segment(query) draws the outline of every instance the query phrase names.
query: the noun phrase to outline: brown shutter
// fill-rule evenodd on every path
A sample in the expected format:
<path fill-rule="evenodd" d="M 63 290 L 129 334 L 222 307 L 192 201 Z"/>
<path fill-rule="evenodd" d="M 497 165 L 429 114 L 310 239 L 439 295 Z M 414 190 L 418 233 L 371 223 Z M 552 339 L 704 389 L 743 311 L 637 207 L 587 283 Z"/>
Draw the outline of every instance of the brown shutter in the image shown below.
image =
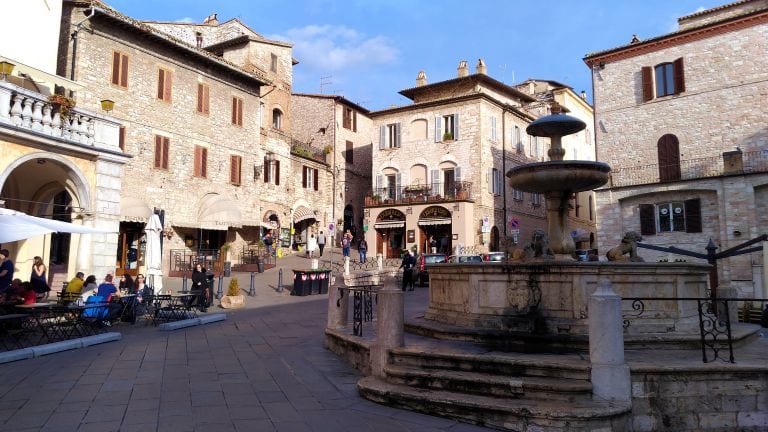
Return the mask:
<path fill-rule="evenodd" d="M 231 120 L 232 124 L 237 124 L 237 98 L 233 97 L 232 100 L 232 116 Z"/>
<path fill-rule="evenodd" d="M 353 132 L 357 132 L 357 118 L 356 111 L 353 111 L 353 123 L 352 128 Z"/>
<path fill-rule="evenodd" d="M 165 71 L 164 93 L 163 96 L 164 101 L 169 102 L 171 102 L 172 92 L 172 73 L 168 71 Z"/>
<path fill-rule="evenodd" d="M 700 199 L 692 199 L 688 200 L 685 200 L 684 204 L 685 208 L 686 232 L 691 233 L 698 233 L 702 232 L 702 220 Z"/>
<path fill-rule="evenodd" d="M 210 107 L 209 109 L 210 101 L 210 87 L 207 85 L 203 85 L 203 110 L 204 114 L 209 114 L 210 112 Z"/>
<path fill-rule="evenodd" d="M 156 97 L 162 100 L 164 97 L 164 89 L 165 75 L 165 71 L 162 69 L 158 69 L 158 78 L 157 93 Z"/>
<path fill-rule="evenodd" d="M 302 187 L 305 188 L 307 187 L 307 175 L 308 177 L 307 169 L 308 171 L 307 167 L 302 167 Z"/>
<path fill-rule="evenodd" d="M 162 167 L 162 162 L 163 144 L 162 137 L 155 135 L 155 152 L 154 165 L 157 169 Z"/>
<path fill-rule="evenodd" d="M 203 177 L 207 177 L 207 148 L 202 147 L 201 158 L 201 176 Z"/>
<path fill-rule="evenodd" d="M 317 191 L 319 190 L 318 180 L 319 176 L 319 170 L 317 169 L 313 169 L 314 181 L 314 190 Z"/>
<path fill-rule="evenodd" d="M 119 85 L 120 83 L 120 52 L 113 52 L 113 60 L 112 67 L 113 67 L 111 80 L 112 84 Z"/>
<path fill-rule="evenodd" d="M 349 110 L 347 107 L 343 107 L 343 128 L 349 129 L 351 127 L 350 125 L 350 121 Z"/>
<path fill-rule="evenodd" d="M 237 184 L 236 177 L 236 157 L 238 156 L 231 155 L 230 158 L 230 183 Z"/>
<path fill-rule="evenodd" d="M 652 235 L 656 234 L 655 213 L 655 206 L 651 204 L 640 204 L 639 208 L 641 231 L 641 235 Z"/>
<path fill-rule="evenodd" d="M 168 137 L 164 137 L 162 143 L 162 166 L 164 169 L 168 169 L 169 161 L 169 139 Z"/>
<path fill-rule="evenodd" d="M 270 166 L 269 162 L 265 159 L 263 166 L 263 175 L 264 183 L 269 183 L 270 181 Z"/>
<path fill-rule="evenodd" d="M 238 111 L 237 124 L 242 127 L 243 122 L 243 100 L 239 98 L 237 99 L 238 103 L 238 108 L 237 113 Z"/>
<path fill-rule="evenodd" d="M 649 101 L 653 99 L 653 82 L 652 75 L 653 75 L 651 67 L 646 66 L 641 68 L 642 83 L 643 101 L 645 102 Z"/>
<path fill-rule="evenodd" d="M 675 60 L 673 64 L 674 70 L 675 93 L 677 94 L 685 92 L 684 65 L 682 57 Z"/>
<path fill-rule="evenodd" d="M 679 147 L 679 143 L 676 136 L 672 134 L 665 134 L 658 140 L 658 157 L 660 181 L 672 181 L 681 179 L 681 173 Z"/>
<path fill-rule="evenodd" d="M 127 127 L 121 126 L 119 130 L 119 148 L 124 151 L 125 149 L 126 128 Z"/>
<path fill-rule="evenodd" d="M 277 160 L 275 162 L 274 160 L 275 166 L 275 185 L 280 185 L 280 162 L 281 161 Z"/>
<path fill-rule="evenodd" d="M 129 63 L 128 56 L 123 54 L 122 56 L 121 54 L 120 75 L 120 85 L 123 87 L 127 87 L 127 83 L 128 67 Z"/>
<path fill-rule="evenodd" d="M 197 112 L 202 113 L 204 112 L 203 107 L 203 85 L 199 83 L 198 82 L 197 89 Z"/>
<path fill-rule="evenodd" d="M 194 176 L 200 176 L 200 155 L 201 151 L 199 146 L 195 146 L 194 153 L 194 161 L 193 172 Z"/>

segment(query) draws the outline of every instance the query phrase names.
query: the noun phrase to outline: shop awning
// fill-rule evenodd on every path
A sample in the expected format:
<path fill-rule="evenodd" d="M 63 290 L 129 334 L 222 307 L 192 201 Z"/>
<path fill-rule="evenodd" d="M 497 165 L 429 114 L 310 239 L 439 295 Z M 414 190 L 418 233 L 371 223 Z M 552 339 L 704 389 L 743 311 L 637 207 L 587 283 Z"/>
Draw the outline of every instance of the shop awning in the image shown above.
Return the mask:
<path fill-rule="evenodd" d="M 421 219 L 418 221 L 418 225 L 420 226 L 437 225 L 450 225 L 453 221 L 449 218 L 435 218 L 433 219 Z"/>
<path fill-rule="evenodd" d="M 374 224 L 374 228 L 381 229 L 396 228 L 400 228 L 405 226 L 405 222 L 403 221 L 389 221 L 385 222 L 377 222 Z"/>
<path fill-rule="evenodd" d="M 120 201 L 120 221 L 139 222 L 146 223 L 153 213 L 151 208 L 140 198 L 126 197 L 122 197 Z"/>
<path fill-rule="evenodd" d="M 299 206 L 294 210 L 293 217 L 294 224 L 302 221 L 311 219 L 315 219 L 315 215 L 313 211 L 306 207 L 302 206 Z"/>
<path fill-rule="evenodd" d="M 210 193 L 205 195 L 200 201 L 198 207 L 198 217 L 196 221 L 173 221 L 171 224 L 176 227 L 205 229 L 210 230 L 228 230 L 228 228 L 240 228 L 243 224 L 242 218 L 237 203 L 222 195 L 214 193 Z"/>
<path fill-rule="evenodd" d="M 262 221 L 260 224 L 261 227 L 268 229 L 275 229 L 279 228 L 278 223 L 274 221 Z"/>

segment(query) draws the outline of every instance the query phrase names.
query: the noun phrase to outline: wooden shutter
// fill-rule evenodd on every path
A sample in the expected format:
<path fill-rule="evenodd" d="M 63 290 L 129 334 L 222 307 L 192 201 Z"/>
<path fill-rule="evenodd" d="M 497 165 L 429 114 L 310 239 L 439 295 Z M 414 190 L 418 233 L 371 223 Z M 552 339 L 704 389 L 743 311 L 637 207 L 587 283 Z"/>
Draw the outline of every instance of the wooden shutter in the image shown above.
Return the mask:
<path fill-rule="evenodd" d="M 194 176 L 201 176 L 201 147 L 197 146 L 195 146 L 194 151 L 194 161 L 193 172 Z"/>
<path fill-rule="evenodd" d="M 441 125 L 442 118 L 439 116 L 435 116 L 435 124 L 434 135 L 435 133 L 434 140 L 436 142 L 442 142 Z"/>
<path fill-rule="evenodd" d="M 690 199 L 684 201 L 685 212 L 686 232 L 691 233 L 698 233 L 702 232 L 702 225 L 701 206 L 700 199 Z"/>
<path fill-rule="evenodd" d="M 237 124 L 242 127 L 243 122 L 243 99 L 238 98 L 237 101 L 238 106 L 237 113 L 238 111 Z"/>
<path fill-rule="evenodd" d="M 651 67 L 647 66 L 641 68 L 642 88 L 642 93 L 643 101 L 646 102 L 652 100 L 654 96 L 653 93 L 653 71 Z"/>
<path fill-rule="evenodd" d="M 128 56 L 124 54 L 121 54 L 120 59 L 121 59 L 120 70 L 120 86 L 127 87 L 127 83 L 128 65 L 129 64 L 128 60 Z"/>
<path fill-rule="evenodd" d="M 319 189 L 319 170 L 317 169 L 313 169 L 313 187 L 315 191 L 318 191 Z"/>
<path fill-rule="evenodd" d="M 237 155 L 231 155 L 230 178 L 230 182 L 235 185 L 241 185 L 241 157 Z"/>
<path fill-rule="evenodd" d="M 127 127 L 121 126 L 119 130 L 119 148 L 124 151 L 125 149 L 126 128 Z"/>
<path fill-rule="evenodd" d="M 113 52 L 112 70 L 112 74 L 111 83 L 115 85 L 120 85 L 120 64 L 121 54 L 117 51 Z"/>
<path fill-rule="evenodd" d="M 163 137 L 162 144 L 162 166 L 164 169 L 168 169 L 169 161 L 169 138 L 167 137 Z"/>
<path fill-rule="evenodd" d="M 491 139 L 495 141 L 497 138 L 496 119 L 496 117 L 491 117 Z"/>
<path fill-rule="evenodd" d="M 380 191 L 382 187 L 383 178 L 382 175 L 377 175 L 376 178 L 376 189 L 374 194 L 376 195 L 380 195 Z"/>
<path fill-rule="evenodd" d="M 302 186 L 303 188 L 307 188 L 307 179 L 308 175 L 307 170 L 309 169 L 305 166 L 303 166 L 302 169 Z"/>
<path fill-rule="evenodd" d="M 205 114 L 209 114 L 210 112 L 210 87 L 207 85 L 203 85 L 203 113 Z"/>
<path fill-rule="evenodd" d="M 384 125 L 380 126 L 380 133 L 379 150 L 381 150 L 385 149 L 386 131 L 386 127 L 387 126 Z"/>
<path fill-rule="evenodd" d="M 172 77 L 172 73 L 166 70 L 165 73 L 164 92 L 163 96 L 163 100 L 167 102 L 171 102 L 172 94 L 172 82 L 173 78 Z"/>
<path fill-rule="evenodd" d="M 460 167 L 456 167 L 455 169 L 454 167 L 454 181 L 457 182 L 461 181 L 461 169 Z"/>
<path fill-rule="evenodd" d="M 680 157 L 679 150 L 679 143 L 676 136 L 672 134 L 664 134 L 659 140 L 657 144 L 659 171 L 660 181 L 672 181 L 681 179 Z"/>
<path fill-rule="evenodd" d="M 354 151 L 353 153 L 354 146 L 353 142 L 347 140 L 346 143 L 346 151 L 345 158 L 347 163 L 351 164 L 353 163 L 353 159 Z"/>
<path fill-rule="evenodd" d="M 264 183 L 268 183 L 271 181 L 270 174 L 270 162 L 265 159 L 267 158 L 264 159 L 263 170 L 263 175 Z"/>
<path fill-rule="evenodd" d="M 155 137 L 155 147 L 154 168 L 161 168 L 162 166 L 163 143 L 162 137 L 157 135 Z"/>
<path fill-rule="evenodd" d="M 158 70 L 158 78 L 157 93 L 156 97 L 159 99 L 163 100 L 164 99 L 165 91 L 164 82 L 165 84 L 165 72 L 166 71 L 161 68 L 159 69 Z"/>
<path fill-rule="evenodd" d="M 401 197 L 401 173 L 397 173 L 395 176 L 395 199 L 400 199 Z"/>
<path fill-rule="evenodd" d="M 459 131 L 459 114 L 454 114 L 453 117 L 454 134 L 453 135 L 454 140 L 459 140 L 460 136 Z"/>
<path fill-rule="evenodd" d="M 641 231 L 641 235 L 652 235 L 656 234 L 655 213 L 655 206 L 651 204 L 640 204 L 639 208 Z"/>
<path fill-rule="evenodd" d="M 232 106 L 231 123 L 233 124 L 237 124 L 237 109 L 238 105 L 236 96 L 235 98 L 234 96 L 232 99 Z"/>
<path fill-rule="evenodd" d="M 395 142 L 393 147 L 397 147 L 397 148 L 401 147 L 401 125 L 399 122 L 395 124 Z"/>
<path fill-rule="evenodd" d="M 684 65 L 683 62 L 683 57 L 677 59 L 673 62 L 674 72 L 675 93 L 677 94 L 685 92 Z"/>
<path fill-rule="evenodd" d="M 207 148 L 203 147 L 201 153 L 201 176 L 203 177 L 207 177 Z"/>
<path fill-rule="evenodd" d="M 440 176 L 440 171 L 438 170 L 431 170 L 431 190 L 432 195 L 438 195 L 440 190 L 439 186 Z"/>
<path fill-rule="evenodd" d="M 356 111 L 353 111 L 352 116 L 352 128 L 353 132 L 357 132 L 357 118 Z"/>
<path fill-rule="evenodd" d="M 495 168 L 489 168 L 489 171 L 487 175 L 487 179 L 489 184 L 489 192 L 493 193 L 494 195 L 496 192 L 496 185 Z"/>
<path fill-rule="evenodd" d="M 343 128 L 350 129 L 351 129 L 351 110 L 347 107 L 343 107 Z"/>
<path fill-rule="evenodd" d="M 198 113 L 202 113 L 204 112 L 203 105 L 203 101 L 204 85 L 199 83 L 198 82 L 197 89 L 197 111 Z"/>
<path fill-rule="evenodd" d="M 274 161 L 275 167 L 275 174 L 274 182 L 275 180 L 275 185 L 280 185 L 280 162 L 281 161 L 278 160 Z"/>

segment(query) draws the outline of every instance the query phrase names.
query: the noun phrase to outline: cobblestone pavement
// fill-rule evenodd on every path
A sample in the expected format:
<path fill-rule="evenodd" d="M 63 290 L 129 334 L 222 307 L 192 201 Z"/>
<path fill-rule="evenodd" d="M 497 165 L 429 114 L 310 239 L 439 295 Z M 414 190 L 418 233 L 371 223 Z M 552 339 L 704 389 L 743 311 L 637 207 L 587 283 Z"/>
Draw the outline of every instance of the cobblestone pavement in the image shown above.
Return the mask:
<path fill-rule="evenodd" d="M 469 432 L 488 429 L 375 404 L 359 397 L 355 386 L 360 374 L 323 347 L 323 334 L 326 318 L 327 296 L 291 297 L 287 291 L 277 292 L 277 268 L 256 276 L 257 296 L 247 298 L 248 308 L 228 313 L 227 321 L 164 333 L 151 326 L 120 324 L 111 330 L 124 333 L 121 341 L 0 365 L 0 431 L 194 431 L 423 431 Z M 291 268 L 307 268 L 308 261 L 298 256 L 279 260 L 287 286 L 292 282 Z M 242 286 L 247 291 L 250 274 L 238 274 Z M 165 285 L 176 290 L 182 285 L 176 278 Z"/>

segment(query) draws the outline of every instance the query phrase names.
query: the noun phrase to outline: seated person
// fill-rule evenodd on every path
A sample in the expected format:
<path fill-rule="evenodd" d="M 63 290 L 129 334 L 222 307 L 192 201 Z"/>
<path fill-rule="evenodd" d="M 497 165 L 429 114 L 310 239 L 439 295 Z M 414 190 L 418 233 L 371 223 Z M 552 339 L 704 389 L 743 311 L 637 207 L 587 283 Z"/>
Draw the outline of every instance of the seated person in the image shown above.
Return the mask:
<path fill-rule="evenodd" d="M 23 304 L 28 305 L 33 304 L 37 302 L 37 294 L 30 283 L 26 282 L 23 286 L 25 290 L 21 299 Z"/>
<path fill-rule="evenodd" d="M 96 278 L 94 275 L 90 275 L 85 279 L 84 284 L 84 286 L 82 292 L 88 293 L 89 292 L 93 293 L 94 292 L 98 289 L 98 286 L 96 282 Z"/>
<path fill-rule="evenodd" d="M 13 279 L 9 288 L 6 292 L 7 298 L 11 301 L 17 301 L 25 295 L 25 289 L 24 285 L 20 279 L 17 278 Z"/>
<path fill-rule="evenodd" d="M 135 290 L 134 282 L 132 278 L 128 273 L 121 275 L 118 288 L 121 293 L 134 294 Z"/>
<path fill-rule="evenodd" d="M 114 295 L 118 295 L 117 292 L 117 287 L 113 283 L 113 275 L 108 273 L 105 277 L 104 282 L 98 285 L 96 295 L 102 297 L 103 297 L 109 301 L 110 297 Z"/>
<path fill-rule="evenodd" d="M 74 295 L 79 295 L 82 291 L 84 284 L 84 277 L 85 277 L 83 272 L 77 272 L 75 277 L 68 283 L 65 289 L 65 292 Z"/>

